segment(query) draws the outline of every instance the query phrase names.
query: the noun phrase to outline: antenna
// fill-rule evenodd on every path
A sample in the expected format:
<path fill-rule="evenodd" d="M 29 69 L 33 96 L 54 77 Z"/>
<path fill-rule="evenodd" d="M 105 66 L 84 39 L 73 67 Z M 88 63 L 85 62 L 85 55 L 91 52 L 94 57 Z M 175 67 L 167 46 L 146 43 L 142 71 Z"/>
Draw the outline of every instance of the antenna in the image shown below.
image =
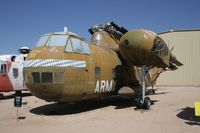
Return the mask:
<path fill-rule="evenodd" d="M 64 32 L 67 33 L 68 32 L 68 28 L 65 26 L 64 28 Z"/>

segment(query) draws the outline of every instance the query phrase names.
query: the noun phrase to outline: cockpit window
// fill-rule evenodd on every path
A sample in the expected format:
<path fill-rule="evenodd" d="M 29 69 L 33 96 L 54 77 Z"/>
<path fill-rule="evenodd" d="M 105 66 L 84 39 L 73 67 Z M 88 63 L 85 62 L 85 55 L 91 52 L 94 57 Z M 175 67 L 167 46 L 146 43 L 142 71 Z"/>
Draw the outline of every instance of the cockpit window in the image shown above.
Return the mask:
<path fill-rule="evenodd" d="M 66 35 L 51 35 L 50 38 L 47 43 L 47 46 L 65 46 L 66 42 L 67 42 L 68 36 Z"/>
<path fill-rule="evenodd" d="M 81 41 L 83 48 L 84 53 L 89 54 L 90 54 L 90 50 L 88 44 L 85 42 Z"/>
<path fill-rule="evenodd" d="M 81 52 L 82 54 L 83 50 L 83 49 L 81 45 L 80 40 L 75 38 L 71 38 L 72 45 L 74 53 L 75 52 Z"/>
<path fill-rule="evenodd" d="M 44 46 L 46 43 L 49 37 L 50 36 L 45 35 L 41 37 L 38 42 L 36 46 L 37 47 Z"/>
<path fill-rule="evenodd" d="M 69 38 L 67 42 L 67 44 L 65 48 L 65 51 L 68 52 L 72 52 L 72 51 L 71 38 Z"/>
<path fill-rule="evenodd" d="M 67 40 L 67 44 L 65 48 L 65 52 L 75 52 L 87 54 L 90 54 L 90 50 L 88 44 L 85 42 L 77 38 L 69 37 L 68 42 Z"/>
<path fill-rule="evenodd" d="M 0 74 L 6 74 L 7 70 L 6 72 L 6 64 L 1 64 L 0 67 Z"/>

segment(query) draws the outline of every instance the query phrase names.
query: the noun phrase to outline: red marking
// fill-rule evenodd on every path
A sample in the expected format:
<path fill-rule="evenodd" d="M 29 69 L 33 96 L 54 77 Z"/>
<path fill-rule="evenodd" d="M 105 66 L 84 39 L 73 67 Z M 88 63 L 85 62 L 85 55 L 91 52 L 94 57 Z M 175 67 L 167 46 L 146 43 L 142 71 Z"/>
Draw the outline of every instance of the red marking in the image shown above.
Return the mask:
<path fill-rule="evenodd" d="M 0 92 L 4 92 L 13 91 L 13 87 L 8 75 L 8 73 L 10 70 L 11 66 L 11 62 L 10 61 L 6 61 L 7 72 L 6 75 L 2 75 L 0 72 Z"/>

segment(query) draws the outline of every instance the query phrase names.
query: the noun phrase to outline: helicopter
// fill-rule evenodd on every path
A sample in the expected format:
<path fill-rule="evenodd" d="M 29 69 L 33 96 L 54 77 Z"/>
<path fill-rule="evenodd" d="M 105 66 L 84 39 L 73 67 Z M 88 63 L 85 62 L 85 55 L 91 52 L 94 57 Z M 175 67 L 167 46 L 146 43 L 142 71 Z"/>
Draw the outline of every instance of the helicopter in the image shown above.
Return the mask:
<path fill-rule="evenodd" d="M 3 98 L 4 98 L 4 94 L 3 96 L 2 92 L 8 92 L 13 91 L 17 92 L 18 91 L 27 90 L 27 89 L 24 83 L 23 74 L 23 64 L 27 56 L 30 51 L 31 50 L 27 47 L 21 47 L 19 50 L 20 54 L 19 55 L 11 54 L 4 55 L 0 55 L 0 97 Z"/>
<path fill-rule="evenodd" d="M 119 26 L 113 22 L 95 25 L 88 30 L 92 36 L 90 42 L 86 42 L 84 38 L 64 28 L 64 32 L 55 32 L 42 35 L 36 46 L 29 54 L 24 64 L 24 78 L 26 86 L 31 93 L 37 97 L 46 101 L 63 102 L 76 102 L 86 100 L 99 99 L 105 97 L 117 95 L 133 95 L 137 102 L 138 108 L 149 109 L 151 105 L 151 99 L 145 96 L 150 87 L 155 86 L 157 79 L 162 72 L 170 70 L 176 70 L 178 67 L 183 65 L 171 52 L 163 39 L 153 32 L 148 30 L 139 29 L 129 31 L 123 27 Z"/>

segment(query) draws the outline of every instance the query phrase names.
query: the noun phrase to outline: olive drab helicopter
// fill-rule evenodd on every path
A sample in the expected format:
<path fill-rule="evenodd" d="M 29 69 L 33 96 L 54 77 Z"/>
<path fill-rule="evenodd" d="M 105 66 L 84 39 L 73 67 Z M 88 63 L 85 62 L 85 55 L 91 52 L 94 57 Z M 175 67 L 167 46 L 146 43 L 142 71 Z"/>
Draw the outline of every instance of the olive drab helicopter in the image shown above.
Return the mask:
<path fill-rule="evenodd" d="M 154 86 L 159 75 L 164 71 L 177 69 L 177 65 L 181 67 L 182 63 L 178 61 L 168 48 L 165 42 L 157 34 L 147 30 L 133 30 L 129 31 L 124 28 L 117 25 L 113 22 L 103 24 L 99 24 L 92 27 L 89 30 L 92 36 L 91 40 L 88 44 L 81 36 L 71 32 L 69 32 L 66 27 L 64 32 L 56 32 L 42 35 L 35 48 L 30 52 L 24 65 L 24 70 L 25 84 L 32 94 L 39 98 L 47 101 L 64 102 L 75 102 L 84 100 L 95 99 L 115 95 L 133 95 L 137 99 L 139 108 L 147 109 L 150 108 L 151 102 L 150 98 L 145 96 L 149 86 Z"/>

